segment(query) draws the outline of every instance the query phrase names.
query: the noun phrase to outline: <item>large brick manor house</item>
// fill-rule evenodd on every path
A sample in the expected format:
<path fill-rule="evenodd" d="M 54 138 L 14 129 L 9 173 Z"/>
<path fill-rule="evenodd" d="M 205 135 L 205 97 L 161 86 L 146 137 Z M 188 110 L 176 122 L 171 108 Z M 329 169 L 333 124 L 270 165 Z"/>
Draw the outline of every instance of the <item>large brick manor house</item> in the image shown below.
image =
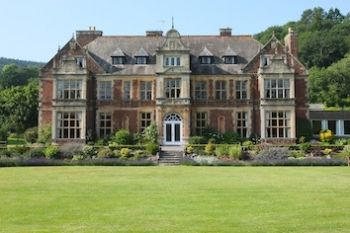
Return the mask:
<path fill-rule="evenodd" d="M 234 131 L 245 137 L 255 134 L 260 136 L 262 140 L 280 142 L 295 140 L 298 119 L 307 119 L 309 114 L 307 92 L 307 70 L 297 59 L 297 34 L 290 29 L 283 44 L 273 36 L 264 46 L 251 36 L 243 35 L 233 35 L 230 28 L 220 29 L 220 35 L 182 35 L 172 27 L 165 35 L 160 31 L 148 31 L 143 36 L 104 36 L 102 32 L 90 27 L 89 31 L 76 31 L 76 35 L 41 69 L 40 88 L 39 125 L 52 124 L 52 138 L 58 143 L 71 142 L 82 142 L 94 135 L 101 138 L 105 137 L 119 129 L 123 128 L 135 133 L 141 132 L 153 121 L 157 123 L 159 134 L 159 142 L 164 145 L 177 145 L 186 143 L 191 135 L 200 135 L 208 125 L 221 132 Z"/>

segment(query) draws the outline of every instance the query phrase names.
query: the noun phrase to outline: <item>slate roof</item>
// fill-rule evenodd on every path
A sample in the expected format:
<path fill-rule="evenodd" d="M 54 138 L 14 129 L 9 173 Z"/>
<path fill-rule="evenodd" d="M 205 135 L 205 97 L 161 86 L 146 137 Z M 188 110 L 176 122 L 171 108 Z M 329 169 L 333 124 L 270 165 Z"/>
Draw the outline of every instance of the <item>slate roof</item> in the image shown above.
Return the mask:
<path fill-rule="evenodd" d="M 214 55 L 207 49 L 206 45 L 200 53 L 199 52 L 199 57 L 203 57 L 201 56 L 206 57 L 211 57 Z"/>
<path fill-rule="evenodd" d="M 253 36 L 181 36 L 182 43 L 190 49 L 191 67 L 192 74 L 199 75 L 234 74 L 242 73 L 242 68 L 257 54 L 262 45 L 252 37 Z M 166 37 L 128 36 L 101 36 L 96 39 L 85 46 L 96 62 L 103 67 L 106 73 L 113 73 L 123 75 L 154 75 L 156 63 L 156 50 L 164 44 Z M 111 56 L 119 48 L 125 55 L 126 62 L 123 65 L 113 66 Z M 228 52 L 228 48 L 235 52 L 238 60 L 238 64 L 224 64 L 222 57 Z M 199 57 L 206 48 L 212 55 L 214 60 L 214 64 L 199 64 Z M 135 63 L 135 57 L 142 53 L 139 51 L 143 49 L 142 54 L 147 54 L 149 64 L 141 65 Z"/>
<path fill-rule="evenodd" d="M 117 47 L 115 51 L 111 54 L 111 56 L 122 57 L 124 57 L 125 56 L 122 50 L 118 47 Z"/>

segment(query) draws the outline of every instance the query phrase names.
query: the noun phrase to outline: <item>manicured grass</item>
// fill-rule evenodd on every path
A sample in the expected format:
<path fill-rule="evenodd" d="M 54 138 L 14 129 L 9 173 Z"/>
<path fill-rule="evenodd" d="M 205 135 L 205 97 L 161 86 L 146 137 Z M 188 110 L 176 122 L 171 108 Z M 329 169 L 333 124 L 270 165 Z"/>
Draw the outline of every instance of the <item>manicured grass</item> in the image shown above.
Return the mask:
<path fill-rule="evenodd" d="M 179 167 L 25 167 L 0 169 L 0 232 L 148 232 L 152 233 L 177 232 L 251 232 L 272 232 L 325 233 L 350 232 L 350 169 L 346 167 Z"/>

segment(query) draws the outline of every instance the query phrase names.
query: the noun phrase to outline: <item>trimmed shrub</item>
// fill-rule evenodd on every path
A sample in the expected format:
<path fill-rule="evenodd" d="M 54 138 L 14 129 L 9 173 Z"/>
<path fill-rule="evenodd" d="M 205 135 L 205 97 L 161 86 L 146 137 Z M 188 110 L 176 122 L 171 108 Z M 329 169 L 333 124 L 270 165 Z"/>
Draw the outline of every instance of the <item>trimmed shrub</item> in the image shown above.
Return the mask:
<path fill-rule="evenodd" d="M 233 145 L 229 146 L 228 153 L 230 157 L 234 159 L 238 159 L 241 158 L 242 152 L 242 148 L 238 143 L 237 145 Z"/>
<path fill-rule="evenodd" d="M 185 150 L 187 154 L 193 154 L 194 153 L 194 149 L 192 145 L 187 145 Z"/>
<path fill-rule="evenodd" d="M 29 143 L 35 143 L 37 141 L 38 137 L 38 127 L 35 127 L 27 129 L 24 133 L 24 139 Z"/>
<path fill-rule="evenodd" d="M 80 155 L 82 152 L 83 148 L 83 144 L 73 143 L 69 143 L 71 144 L 65 144 L 60 147 L 60 156 L 63 158 L 71 158 L 75 155 Z"/>
<path fill-rule="evenodd" d="M 137 150 L 133 152 L 133 155 L 135 159 L 139 159 L 145 156 L 144 151 L 140 150 Z"/>
<path fill-rule="evenodd" d="M 222 140 L 222 134 L 217 131 L 217 130 L 213 128 L 208 126 L 209 127 L 204 128 L 203 133 L 203 137 L 205 138 L 206 142 L 212 141 L 210 142 L 214 143 L 220 143 Z"/>
<path fill-rule="evenodd" d="M 22 155 L 23 157 L 28 158 L 41 158 L 45 157 L 45 155 L 43 151 L 43 148 L 31 148 L 31 149 L 27 151 L 23 154 Z"/>
<path fill-rule="evenodd" d="M 229 152 L 229 146 L 225 144 L 220 144 L 222 145 L 217 145 L 215 149 L 215 155 L 218 157 L 228 156 Z"/>
<path fill-rule="evenodd" d="M 299 149 L 303 151 L 304 152 L 308 152 L 310 150 L 311 146 L 312 145 L 308 142 L 304 142 L 306 143 L 302 143 L 299 145 Z"/>
<path fill-rule="evenodd" d="M 103 148 L 100 148 L 97 154 L 97 158 L 110 158 L 114 157 L 114 155 L 113 151 L 108 148 L 107 148 L 101 147 Z"/>
<path fill-rule="evenodd" d="M 128 133 L 130 132 L 124 129 L 120 129 L 122 130 L 118 130 L 115 135 L 114 140 L 117 144 L 122 145 L 129 145 L 133 144 L 133 138 L 132 134 Z"/>
<path fill-rule="evenodd" d="M 38 139 L 37 141 L 44 144 L 51 143 L 52 139 L 52 133 L 51 124 L 46 124 L 39 128 L 38 133 Z"/>
<path fill-rule="evenodd" d="M 46 158 L 51 159 L 58 159 L 59 157 L 60 151 L 58 147 L 54 145 L 50 145 L 44 149 L 44 154 Z"/>
<path fill-rule="evenodd" d="M 225 132 L 222 137 L 223 137 L 223 143 L 230 144 L 239 143 L 241 140 L 241 136 L 237 132 L 233 132 L 231 131 L 229 132 Z"/>
<path fill-rule="evenodd" d="M 290 152 L 290 156 L 296 158 L 300 158 L 305 157 L 305 152 L 300 150 L 295 150 Z"/>
<path fill-rule="evenodd" d="M 94 146 L 89 145 L 85 145 L 83 148 L 81 155 L 82 154 L 84 158 L 93 158 L 97 156 L 97 152 Z"/>
<path fill-rule="evenodd" d="M 288 150 L 288 148 L 278 147 L 270 147 L 272 148 L 265 149 L 259 152 L 259 154 L 254 158 L 257 160 L 277 160 L 286 159 L 289 157 L 290 153 Z"/>
<path fill-rule="evenodd" d="M 320 133 L 320 140 L 323 142 L 331 142 L 333 140 L 334 136 L 333 132 L 332 131 L 327 129 L 328 130 L 322 130 Z"/>
<path fill-rule="evenodd" d="M 242 145 L 242 146 L 248 148 L 246 149 L 253 150 L 254 148 L 254 143 L 252 141 L 248 140 L 247 140 L 243 142 Z"/>
<path fill-rule="evenodd" d="M 122 148 L 120 151 L 120 157 L 123 158 L 127 158 L 131 157 L 131 152 L 129 148 Z"/>
<path fill-rule="evenodd" d="M 210 155 L 210 156 L 214 154 L 215 149 L 215 145 L 211 142 L 209 142 L 205 147 L 205 153 L 206 155 Z"/>
<path fill-rule="evenodd" d="M 159 145 L 155 143 L 147 143 L 146 146 L 146 152 L 151 155 L 156 155 L 156 154 L 159 150 Z"/>
<path fill-rule="evenodd" d="M 158 141 L 158 135 L 157 124 L 156 126 L 155 122 L 153 122 L 147 127 L 146 127 L 143 133 L 143 136 L 146 142 L 157 143 Z"/>
<path fill-rule="evenodd" d="M 338 139 L 336 139 L 334 143 L 336 144 L 334 145 L 340 146 L 344 146 L 348 144 L 346 143 L 348 143 L 346 139 L 342 138 Z"/>
<path fill-rule="evenodd" d="M 192 144 L 206 144 L 207 142 L 207 140 L 202 136 L 191 136 L 189 139 L 189 143 Z"/>

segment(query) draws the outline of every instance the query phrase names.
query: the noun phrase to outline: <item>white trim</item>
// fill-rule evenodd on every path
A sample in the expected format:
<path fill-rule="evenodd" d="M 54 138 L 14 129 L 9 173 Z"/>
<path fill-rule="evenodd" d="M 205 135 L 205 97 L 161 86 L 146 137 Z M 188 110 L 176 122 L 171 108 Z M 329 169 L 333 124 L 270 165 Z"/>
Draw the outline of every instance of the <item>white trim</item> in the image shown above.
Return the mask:
<path fill-rule="evenodd" d="M 175 113 L 169 113 L 171 114 L 167 114 L 163 119 L 163 145 L 182 145 L 183 143 L 183 120 L 179 114 Z M 180 129 L 179 135 L 180 139 L 179 141 L 175 141 L 175 125 L 179 125 Z M 167 130 L 166 125 L 169 124 L 171 125 L 171 141 L 167 141 Z M 170 115 L 174 115 L 173 114 L 179 119 L 166 120 Z"/>

